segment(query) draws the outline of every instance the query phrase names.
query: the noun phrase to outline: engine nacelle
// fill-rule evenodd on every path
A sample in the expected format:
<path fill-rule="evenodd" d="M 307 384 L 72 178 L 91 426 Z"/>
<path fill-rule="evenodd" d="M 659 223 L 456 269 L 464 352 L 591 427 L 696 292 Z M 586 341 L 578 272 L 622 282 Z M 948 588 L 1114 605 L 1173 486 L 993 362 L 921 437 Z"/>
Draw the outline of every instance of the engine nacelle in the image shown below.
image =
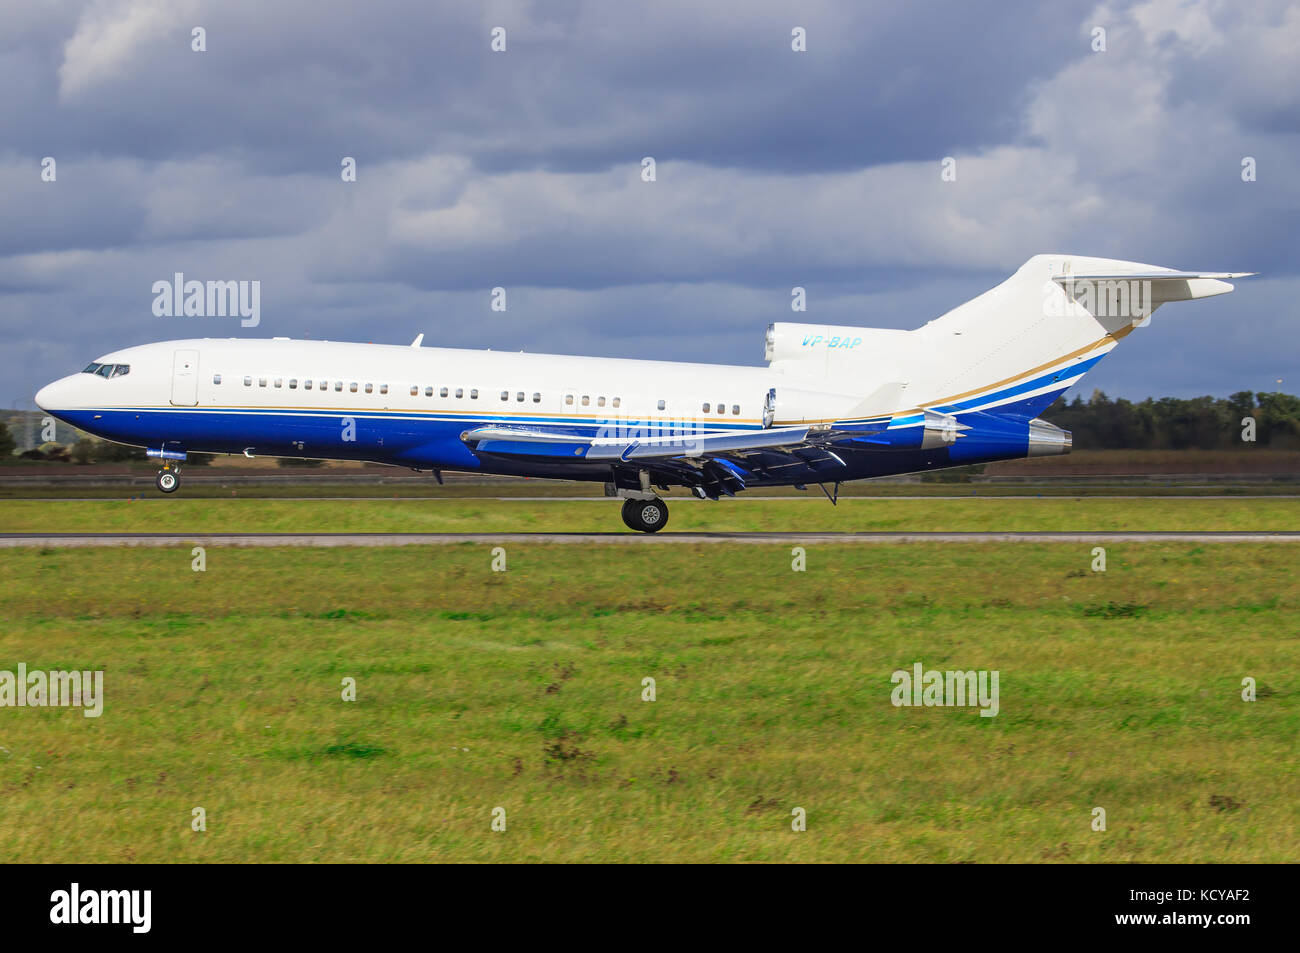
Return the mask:
<path fill-rule="evenodd" d="M 764 423 L 765 427 L 829 422 L 845 418 L 861 405 L 862 398 L 856 395 L 803 389 L 781 385 L 770 390 L 767 396 L 764 409 Z"/>
<path fill-rule="evenodd" d="M 766 332 L 764 358 L 767 362 L 820 358 L 830 351 L 852 351 L 860 348 L 875 329 L 777 322 L 769 325 Z"/>

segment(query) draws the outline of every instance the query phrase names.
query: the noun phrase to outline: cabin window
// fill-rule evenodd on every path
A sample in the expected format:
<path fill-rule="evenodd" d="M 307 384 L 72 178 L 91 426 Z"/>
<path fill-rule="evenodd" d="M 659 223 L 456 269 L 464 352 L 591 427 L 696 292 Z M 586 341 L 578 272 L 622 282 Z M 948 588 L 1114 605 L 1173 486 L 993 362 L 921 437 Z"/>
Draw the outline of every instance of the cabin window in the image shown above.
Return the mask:
<path fill-rule="evenodd" d="M 297 389 L 298 383 L 297 379 L 289 379 L 288 385 L 289 389 Z"/>
<path fill-rule="evenodd" d="M 620 407 L 621 401 L 621 397 L 614 397 L 612 401 L 612 407 L 616 408 Z"/>
<path fill-rule="evenodd" d="M 457 388 L 455 391 L 455 398 L 459 399 L 463 398 L 464 393 L 463 388 Z"/>
<path fill-rule="evenodd" d="M 213 385 L 220 385 L 222 379 L 221 374 L 218 373 L 213 375 Z"/>
<path fill-rule="evenodd" d="M 478 399 L 478 389 L 471 389 L 470 394 L 470 399 Z"/>
<path fill-rule="evenodd" d="M 541 400 L 541 396 L 539 392 L 535 392 L 532 396 L 532 401 L 535 403 L 540 403 Z"/>
<path fill-rule="evenodd" d="M 252 382 L 252 376 L 245 376 L 243 379 L 244 386 L 251 386 Z"/>
<path fill-rule="evenodd" d="M 432 397 L 434 390 L 432 386 L 425 386 L 424 395 L 427 397 Z"/>
<path fill-rule="evenodd" d="M 279 378 L 275 378 L 273 384 L 274 388 L 281 388 L 283 385 L 283 379 Z"/>
<path fill-rule="evenodd" d="M 343 381 L 336 381 L 334 387 L 334 391 L 338 392 L 342 391 L 343 387 Z"/>
<path fill-rule="evenodd" d="M 666 401 L 663 399 L 659 399 L 657 402 L 657 409 L 662 411 L 666 409 Z"/>
<path fill-rule="evenodd" d="M 726 407 L 724 403 L 718 403 L 717 406 L 717 414 L 725 414 Z"/>
<path fill-rule="evenodd" d="M 581 399 L 581 405 L 585 407 L 585 406 L 589 406 L 590 402 L 590 397 L 587 395 L 583 395 Z"/>
<path fill-rule="evenodd" d="M 258 386 L 263 388 L 267 386 L 267 379 L 264 377 L 260 377 L 258 380 Z"/>
<path fill-rule="evenodd" d="M 357 382 L 349 382 L 349 392 L 354 393 L 358 393 L 359 386 Z"/>
<path fill-rule="evenodd" d="M 597 407 L 604 407 L 606 402 L 604 396 L 600 396 L 597 400 Z"/>
<path fill-rule="evenodd" d="M 370 383 L 366 383 L 364 387 L 364 392 L 368 394 L 373 393 L 373 385 Z"/>
<path fill-rule="evenodd" d="M 388 392 L 388 384 L 381 384 L 378 392 L 382 395 L 386 395 Z"/>
<path fill-rule="evenodd" d="M 411 396 L 418 396 L 418 391 L 419 389 L 417 385 L 412 385 L 409 392 Z"/>
<path fill-rule="evenodd" d="M 710 412 L 710 404 L 706 402 L 702 404 L 702 413 L 706 413 Z"/>
<path fill-rule="evenodd" d="M 525 396 L 524 392 L 517 392 L 516 397 L 516 402 L 521 402 L 525 400 Z"/>
<path fill-rule="evenodd" d="M 449 393 L 448 388 L 444 387 L 440 389 L 439 396 L 443 398 L 447 398 Z"/>
<path fill-rule="evenodd" d="M 565 396 L 565 402 L 566 406 L 570 406 L 574 404 L 574 396 L 571 394 Z"/>
<path fill-rule="evenodd" d="M 503 401 L 507 401 L 509 398 L 509 392 L 504 390 L 500 392 L 500 399 Z"/>
<path fill-rule="evenodd" d="M 303 386 L 305 390 L 313 390 L 313 381 L 310 379 L 304 379 Z"/>
<path fill-rule="evenodd" d="M 732 405 L 731 412 L 734 415 L 740 415 L 740 405 Z"/>

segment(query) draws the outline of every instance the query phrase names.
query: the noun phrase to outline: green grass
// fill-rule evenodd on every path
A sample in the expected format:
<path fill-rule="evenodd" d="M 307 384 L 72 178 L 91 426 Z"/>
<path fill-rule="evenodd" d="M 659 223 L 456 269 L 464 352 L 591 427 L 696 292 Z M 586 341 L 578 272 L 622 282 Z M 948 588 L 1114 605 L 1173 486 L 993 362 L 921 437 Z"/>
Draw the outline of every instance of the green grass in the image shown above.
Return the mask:
<path fill-rule="evenodd" d="M 509 572 L 490 572 L 490 546 L 404 547 L 400 549 L 207 549 L 207 572 L 191 572 L 191 548 L 0 551 L 0 667 L 103 669 L 107 701 L 99 720 L 63 709 L 0 709 L 0 861 L 1139 861 L 1294 861 L 1300 846 L 1296 766 L 1299 585 L 1291 546 L 1110 545 L 1107 573 L 1092 573 L 1090 545 L 809 546 L 807 573 L 791 572 L 789 547 L 760 545 L 641 547 L 508 545 Z M 892 707 L 890 673 L 920 660 L 929 668 L 998 669 L 1001 714 L 981 719 L 973 709 Z M 1242 677 L 1258 679 L 1259 701 L 1240 700 Z M 807 809 L 808 831 L 791 832 L 791 808 Z M 207 809 L 208 831 L 189 830 L 193 807 Z M 1089 830 L 1093 807 L 1107 809 L 1108 831 Z M 508 831 L 490 831 L 492 808 L 506 808 Z M 639 700 L 644 677 L 657 679 L 657 702 Z M 340 700 L 343 678 L 357 679 L 357 702 Z"/>
<path fill-rule="evenodd" d="M 727 499 L 717 503 L 687 499 L 672 499 L 669 531 L 1117 531 L 1137 529 L 1167 531 L 1292 531 L 1300 529 L 1300 499 L 1201 500 L 1185 499 L 1021 499 L 843 500 L 834 508 L 819 494 L 814 498 L 795 500 Z M 436 500 L 197 500 L 152 497 L 136 501 L 0 501 L 0 531 L 11 532 L 390 532 L 622 532 L 618 501 Z"/>

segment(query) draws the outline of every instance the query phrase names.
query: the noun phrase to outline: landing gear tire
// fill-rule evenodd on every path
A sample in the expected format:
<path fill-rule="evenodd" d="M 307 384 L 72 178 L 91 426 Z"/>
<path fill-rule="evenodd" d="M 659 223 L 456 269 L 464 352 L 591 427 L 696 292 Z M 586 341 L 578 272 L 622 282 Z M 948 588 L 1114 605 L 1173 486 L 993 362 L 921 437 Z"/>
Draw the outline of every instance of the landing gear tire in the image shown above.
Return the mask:
<path fill-rule="evenodd" d="M 165 469 L 159 471 L 156 480 L 156 484 L 159 490 L 164 493 L 171 493 L 176 491 L 179 486 L 179 476 L 175 469 Z"/>
<path fill-rule="evenodd" d="M 668 523 L 668 507 L 661 499 L 655 498 L 650 500 L 625 500 L 622 509 L 622 517 L 626 525 L 633 530 L 646 533 L 656 533 Z"/>

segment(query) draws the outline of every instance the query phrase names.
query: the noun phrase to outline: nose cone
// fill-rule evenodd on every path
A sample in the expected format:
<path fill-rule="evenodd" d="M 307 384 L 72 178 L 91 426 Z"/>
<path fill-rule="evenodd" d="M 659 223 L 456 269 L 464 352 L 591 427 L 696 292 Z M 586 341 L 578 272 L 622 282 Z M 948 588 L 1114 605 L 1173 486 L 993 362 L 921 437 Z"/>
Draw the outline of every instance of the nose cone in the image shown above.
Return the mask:
<path fill-rule="evenodd" d="M 53 382 L 40 389 L 35 396 L 35 402 L 40 409 L 52 413 L 72 407 L 72 391 L 75 385 L 75 374 Z"/>

